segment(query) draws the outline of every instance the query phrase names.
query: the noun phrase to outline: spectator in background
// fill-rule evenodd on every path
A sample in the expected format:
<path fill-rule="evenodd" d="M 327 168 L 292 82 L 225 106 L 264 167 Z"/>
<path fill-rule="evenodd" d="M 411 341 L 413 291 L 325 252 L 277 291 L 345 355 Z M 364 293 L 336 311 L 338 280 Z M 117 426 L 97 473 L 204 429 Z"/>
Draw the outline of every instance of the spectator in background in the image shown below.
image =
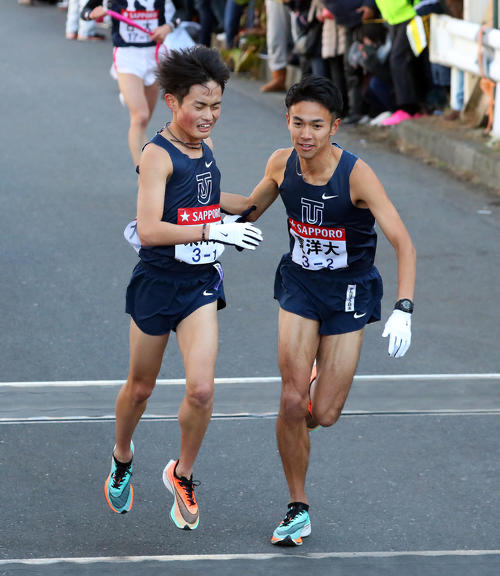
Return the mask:
<path fill-rule="evenodd" d="M 271 81 L 264 85 L 261 89 L 262 92 L 282 92 L 286 91 L 286 69 L 288 58 L 289 48 L 292 44 L 292 14 L 283 1 L 279 0 L 266 0 L 267 26 L 266 37 L 267 35 L 267 52 L 268 58 L 267 62 L 272 75 Z"/>
<path fill-rule="evenodd" d="M 383 18 L 390 24 L 390 35 L 392 46 L 389 61 L 395 93 L 396 110 L 391 117 L 381 123 L 385 126 L 391 126 L 419 115 L 420 107 L 419 103 L 422 99 L 420 86 L 425 86 L 427 80 L 419 68 L 419 63 L 411 48 L 407 35 L 407 25 L 416 15 L 412 0 L 375 0 Z"/>
<path fill-rule="evenodd" d="M 199 43 L 208 47 L 211 46 L 212 33 L 217 33 L 222 31 L 224 27 L 224 14 L 225 0 L 194 0 L 194 5 L 199 17 L 199 22 L 201 27 L 198 38 Z"/>
<path fill-rule="evenodd" d="M 325 76 L 331 80 L 340 89 L 345 107 L 347 106 L 347 92 L 344 69 L 344 56 L 346 44 L 346 30 L 344 26 L 339 25 L 333 15 L 324 5 L 323 0 L 312 0 L 311 9 L 309 15 L 309 20 L 314 18 L 322 23 L 321 34 L 321 65 L 312 66 L 312 73 Z M 344 107 L 343 116 L 348 112 Z"/>
<path fill-rule="evenodd" d="M 337 24 L 345 28 L 346 41 L 345 46 L 345 55 L 348 55 L 352 45 L 358 41 L 362 21 L 374 18 L 376 14 L 376 5 L 375 0 L 323 0 L 325 6 L 328 10 L 335 18 Z M 348 57 L 343 58 L 344 68 L 348 99 L 348 114 L 342 123 L 347 124 L 356 124 L 363 116 L 362 110 L 363 100 L 362 90 L 363 76 L 363 72 L 361 68 L 354 68 L 350 65 Z"/>
<path fill-rule="evenodd" d="M 66 18 L 66 38 L 70 40 L 75 40 L 77 39 L 81 41 L 94 40 L 101 41 L 105 39 L 105 36 L 96 32 L 96 25 L 95 21 L 85 21 L 80 18 L 80 14 L 87 2 L 87 0 L 69 0 Z"/>
<path fill-rule="evenodd" d="M 447 104 L 450 85 L 450 68 L 440 64 L 430 62 L 429 55 L 429 50 L 427 47 L 419 57 L 418 61 L 426 76 L 428 89 L 424 101 L 427 112 L 437 114 L 441 114 Z M 444 11 L 441 0 L 422 0 L 415 3 L 415 9 L 418 16 L 425 17 L 434 14 L 442 14 Z"/>
<path fill-rule="evenodd" d="M 363 24 L 360 31 L 361 41 L 351 51 L 349 55 L 353 67 L 360 66 L 368 79 L 368 83 L 364 82 L 366 87 L 363 93 L 363 111 L 366 115 L 363 123 L 368 122 L 370 118 L 376 118 L 372 125 L 377 125 L 387 118 L 391 116 L 394 111 L 394 98 L 389 58 L 391 47 L 387 26 L 377 24 Z"/>
<path fill-rule="evenodd" d="M 233 48 L 235 44 L 235 39 L 239 32 L 240 24 L 241 19 L 246 9 L 245 24 L 247 29 L 254 27 L 254 0 L 226 0 L 224 16 L 224 27 L 226 48 L 229 49 Z"/>
<path fill-rule="evenodd" d="M 303 78 L 307 74 L 313 74 L 321 76 L 326 76 L 325 64 L 322 58 L 321 53 L 322 33 L 323 25 L 322 21 L 318 16 L 318 12 L 324 10 L 320 0 L 307 0 L 303 2 L 292 1 L 287 4 L 292 12 L 292 22 L 295 26 L 296 32 L 296 36 L 293 48 L 293 55 L 298 57 Z"/>

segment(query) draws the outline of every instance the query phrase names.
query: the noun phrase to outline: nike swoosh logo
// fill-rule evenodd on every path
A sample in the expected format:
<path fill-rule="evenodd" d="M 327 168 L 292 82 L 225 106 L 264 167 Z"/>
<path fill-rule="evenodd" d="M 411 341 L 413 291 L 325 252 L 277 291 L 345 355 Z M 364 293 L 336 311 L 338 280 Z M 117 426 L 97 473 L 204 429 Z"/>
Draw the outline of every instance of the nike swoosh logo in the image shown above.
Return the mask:
<path fill-rule="evenodd" d="M 307 521 L 302 521 L 302 522 L 295 524 L 292 525 L 285 528 L 278 528 L 276 532 L 281 536 L 282 535 L 290 535 L 305 527 L 307 523 Z"/>
<path fill-rule="evenodd" d="M 354 316 L 355 320 L 356 319 L 364 317 L 367 314 L 365 313 L 361 314 L 357 314 L 355 311 Z"/>
<path fill-rule="evenodd" d="M 198 519 L 199 513 L 193 514 L 188 510 L 181 496 L 175 486 L 174 486 L 177 505 L 178 505 L 180 514 L 187 523 L 192 524 Z"/>
<path fill-rule="evenodd" d="M 117 508 L 123 508 L 127 503 L 129 496 L 130 491 L 130 487 L 128 485 L 123 492 L 123 493 L 117 497 L 113 495 L 110 491 L 108 493 L 111 501 L 113 505 Z"/>
<path fill-rule="evenodd" d="M 223 233 L 221 232 L 220 234 L 226 237 L 229 235 L 227 233 Z"/>
<path fill-rule="evenodd" d="M 208 163 L 206 162 L 205 161 L 205 166 L 208 168 L 212 165 L 213 161 L 212 159 L 212 161 Z"/>
<path fill-rule="evenodd" d="M 322 198 L 324 200 L 330 199 L 338 197 L 338 195 L 334 195 L 328 196 L 323 193 Z"/>
<path fill-rule="evenodd" d="M 214 294 L 211 292 L 209 292 L 205 290 L 203 293 L 204 296 L 210 296 Z"/>

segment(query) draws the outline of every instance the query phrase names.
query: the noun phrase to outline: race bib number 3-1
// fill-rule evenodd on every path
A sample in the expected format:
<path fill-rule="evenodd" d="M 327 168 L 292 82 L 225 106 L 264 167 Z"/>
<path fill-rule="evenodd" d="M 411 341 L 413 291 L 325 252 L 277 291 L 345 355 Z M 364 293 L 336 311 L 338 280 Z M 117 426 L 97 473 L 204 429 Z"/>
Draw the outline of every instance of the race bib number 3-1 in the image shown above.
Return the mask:
<path fill-rule="evenodd" d="M 159 15 L 158 10 L 145 10 L 139 11 L 123 10 L 122 15 L 134 21 L 142 27 L 152 32 L 158 27 L 158 21 Z M 135 44 L 146 44 L 151 42 L 150 36 L 144 32 L 124 22 L 120 22 L 119 33 L 125 42 Z"/>
<path fill-rule="evenodd" d="M 211 241 L 200 242 L 177 245 L 175 247 L 175 259 L 194 265 L 212 263 L 216 261 L 224 251 L 225 245 Z M 220 204 L 196 208 L 180 208 L 177 212 L 177 225 L 189 226 L 200 225 L 206 223 L 212 225 L 220 224 L 221 220 L 220 213 Z"/>
<path fill-rule="evenodd" d="M 333 270 L 347 267 L 346 233 L 344 228 L 331 228 L 313 225 L 301 222 L 297 222 L 289 218 L 290 232 L 294 240 L 292 255 L 292 260 L 306 269 L 315 270 L 326 268 Z"/>

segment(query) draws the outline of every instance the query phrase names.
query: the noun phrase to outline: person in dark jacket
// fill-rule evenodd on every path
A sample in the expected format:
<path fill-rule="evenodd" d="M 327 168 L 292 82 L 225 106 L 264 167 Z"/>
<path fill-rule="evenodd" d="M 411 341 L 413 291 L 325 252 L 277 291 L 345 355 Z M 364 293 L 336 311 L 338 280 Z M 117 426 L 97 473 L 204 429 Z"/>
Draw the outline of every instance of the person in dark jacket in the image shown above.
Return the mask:
<path fill-rule="evenodd" d="M 334 16 L 338 25 L 346 27 L 346 40 L 345 55 L 349 54 L 351 46 L 359 40 L 359 34 L 362 22 L 375 17 L 377 13 L 377 9 L 375 0 L 324 0 L 324 5 Z M 356 124 L 362 117 L 362 107 L 363 97 L 362 92 L 363 70 L 359 68 L 352 68 L 347 57 L 344 58 L 345 76 L 347 88 L 348 100 L 348 115 L 343 122 L 345 124 Z"/>

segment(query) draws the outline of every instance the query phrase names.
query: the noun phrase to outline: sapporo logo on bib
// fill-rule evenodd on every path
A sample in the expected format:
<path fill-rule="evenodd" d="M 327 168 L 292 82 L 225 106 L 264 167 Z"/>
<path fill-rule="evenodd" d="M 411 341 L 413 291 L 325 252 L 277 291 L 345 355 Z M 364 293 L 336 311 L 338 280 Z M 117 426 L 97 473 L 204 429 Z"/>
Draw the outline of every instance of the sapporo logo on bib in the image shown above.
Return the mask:
<path fill-rule="evenodd" d="M 128 10 L 122 10 L 122 15 L 134 21 L 142 27 L 152 32 L 158 27 L 159 15 L 159 10 Z M 134 44 L 145 44 L 151 42 L 151 37 L 144 32 L 124 22 L 120 22 L 119 31 L 121 36 L 127 43 Z"/>
<path fill-rule="evenodd" d="M 211 263 L 217 260 L 225 249 L 225 245 L 211 241 L 207 241 L 203 242 L 199 241 L 175 246 L 175 259 L 194 265 Z M 194 208 L 179 208 L 177 211 L 177 225 L 192 226 L 204 224 L 217 225 L 221 223 L 221 217 L 220 204 L 214 204 L 212 205 Z"/>
<path fill-rule="evenodd" d="M 306 269 L 315 270 L 326 268 L 333 270 L 347 267 L 346 233 L 344 228 L 333 228 L 315 225 L 296 221 L 289 217 L 289 230 L 294 241 L 292 253 L 292 260 Z"/>

